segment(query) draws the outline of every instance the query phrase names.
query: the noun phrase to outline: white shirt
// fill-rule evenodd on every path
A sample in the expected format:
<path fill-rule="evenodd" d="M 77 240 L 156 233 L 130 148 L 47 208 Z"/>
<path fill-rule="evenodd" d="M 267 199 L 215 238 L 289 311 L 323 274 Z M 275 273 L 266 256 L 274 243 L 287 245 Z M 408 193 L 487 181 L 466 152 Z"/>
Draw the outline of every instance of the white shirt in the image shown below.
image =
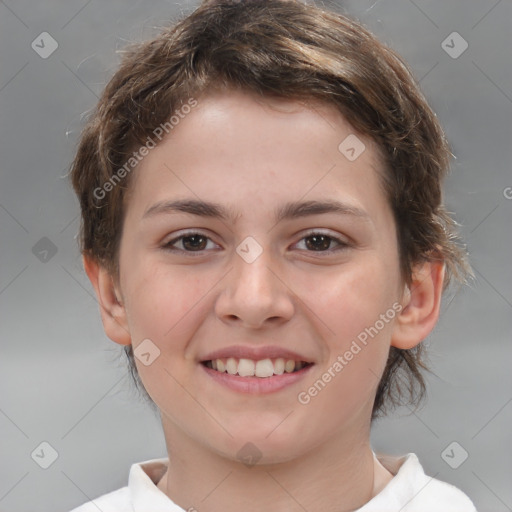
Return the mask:
<path fill-rule="evenodd" d="M 414 452 L 401 457 L 379 456 L 378 460 L 394 476 L 384 489 L 356 512 L 477 512 L 470 499 L 461 491 L 452 485 L 427 476 Z M 100 497 L 75 509 L 71 512 L 139 512 L 185 512 L 177 505 L 157 488 L 158 479 L 164 474 L 169 459 L 163 458 L 133 464 L 130 469 L 128 486 Z"/>

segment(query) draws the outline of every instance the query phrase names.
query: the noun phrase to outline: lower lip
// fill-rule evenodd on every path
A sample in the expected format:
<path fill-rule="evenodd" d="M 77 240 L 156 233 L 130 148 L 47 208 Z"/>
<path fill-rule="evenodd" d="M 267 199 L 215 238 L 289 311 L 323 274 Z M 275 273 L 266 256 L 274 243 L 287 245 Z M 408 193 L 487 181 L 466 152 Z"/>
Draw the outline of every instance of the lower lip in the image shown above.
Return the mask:
<path fill-rule="evenodd" d="M 285 373 L 264 378 L 256 377 L 243 377 L 217 371 L 200 364 L 203 369 L 208 375 L 219 383 L 233 390 L 241 393 L 256 394 L 266 394 L 278 391 L 294 384 L 305 377 L 305 376 L 313 366 L 312 364 L 298 371 L 290 373 Z"/>

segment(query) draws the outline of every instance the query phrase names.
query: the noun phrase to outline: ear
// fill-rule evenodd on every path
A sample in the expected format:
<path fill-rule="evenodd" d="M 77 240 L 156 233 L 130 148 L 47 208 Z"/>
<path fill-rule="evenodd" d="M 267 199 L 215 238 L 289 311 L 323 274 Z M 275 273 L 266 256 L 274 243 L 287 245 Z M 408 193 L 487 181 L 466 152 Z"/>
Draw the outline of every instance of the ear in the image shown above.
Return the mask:
<path fill-rule="evenodd" d="M 105 332 L 111 340 L 122 345 L 127 345 L 131 344 L 131 338 L 128 326 L 126 312 L 125 308 L 120 299 L 121 296 L 119 288 L 115 285 L 112 275 L 102 266 L 95 260 L 87 256 L 83 256 L 83 260 L 84 268 L 95 290 L 100 308 L 101 316 Z"/>
<path fill-rule="evenodd" d="M 426 338 L 436 325 L 439 315 L 445 268 L 443 262 L 424 262 L 414 268 L 411 284 L 406 289 L 402 303 L 403 308 L 397 317 L 392 335 L 391 346 L 402 349 L 410 349 L 417 345 Z"/>

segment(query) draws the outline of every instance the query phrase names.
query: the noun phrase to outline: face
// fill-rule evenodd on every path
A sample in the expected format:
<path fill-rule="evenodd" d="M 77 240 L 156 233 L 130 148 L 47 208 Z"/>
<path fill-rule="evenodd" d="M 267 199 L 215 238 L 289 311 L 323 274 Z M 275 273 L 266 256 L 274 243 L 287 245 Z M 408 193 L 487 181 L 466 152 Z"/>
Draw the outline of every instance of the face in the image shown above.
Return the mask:
<path fill-rule="evenodd" d="M 236 92 L 206 96 L 174 128 L 170 135 L 144 158 L 133 175 L 120 248 L 120 274 L 118 291 L 135 354 L 147 354 L 136 360 L 142 382 L 160 410 L 167 432 L 187 437 L 206 449 L 233 459 L 248 441 L 254 444 L 266 462 L 291 460 L 324 443 L 356 432 L 367 436 L 374 395 L 386 361 L 402 290 L 394 220 L 379 179 L 381 168 L 375 144 L 361 136 L 338 148 L 355 131 L 333 108 L 319 104 L 263 100 Z"/>

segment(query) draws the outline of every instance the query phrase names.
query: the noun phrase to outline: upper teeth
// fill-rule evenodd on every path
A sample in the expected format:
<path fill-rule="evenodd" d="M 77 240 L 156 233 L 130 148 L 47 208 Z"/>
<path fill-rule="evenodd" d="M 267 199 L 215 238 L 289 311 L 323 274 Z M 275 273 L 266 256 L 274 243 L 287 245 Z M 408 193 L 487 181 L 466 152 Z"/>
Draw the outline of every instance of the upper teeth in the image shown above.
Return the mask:
<path fill-rule="evenodd" d="M 287 360 L 283 358 L 278 358 L 274 360 L 268 358 L 261 360 L 227 358 L 228 359 L 215 359 L 207 362 L 207 366 L 220 372 L 226 372 L 232 375 L 238 375 L 244 377 L 254 376 L 259 377 L 269 377 L 273 375 L 282 375 L 284 372 L 289 373 L 301 369 L 306 364 L 301 361 Z"/>

